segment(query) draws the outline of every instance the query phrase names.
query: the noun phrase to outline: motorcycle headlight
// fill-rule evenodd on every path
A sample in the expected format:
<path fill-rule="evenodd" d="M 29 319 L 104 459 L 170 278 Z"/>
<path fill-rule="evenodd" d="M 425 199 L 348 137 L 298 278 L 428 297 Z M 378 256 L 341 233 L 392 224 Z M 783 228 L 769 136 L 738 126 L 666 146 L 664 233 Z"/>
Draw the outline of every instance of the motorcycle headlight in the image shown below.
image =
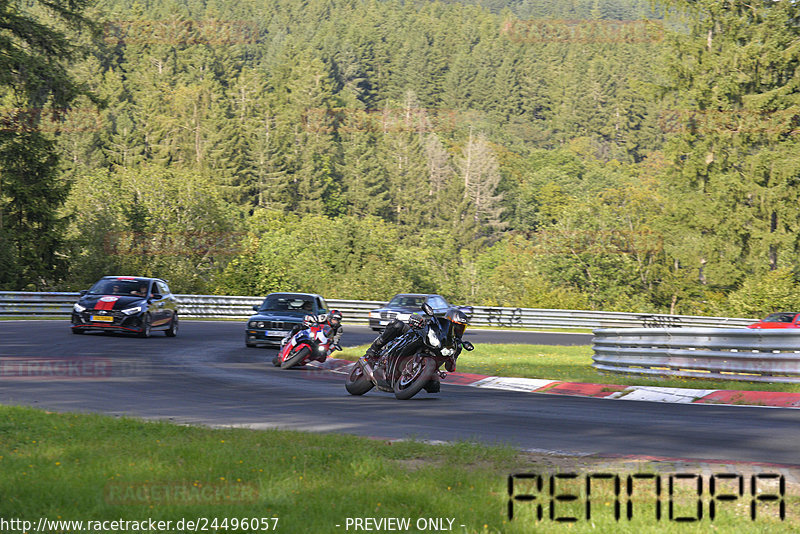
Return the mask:
<path fill-rule="evenodd" d="M 75 303 L 73 307 L 73 310 L 76 312 L 80 313 L 86 310 L 86 308 L 78 303 Z"/>
<path fill-rule="evenodd" d="M 437 348 L 441 346 L 441 344 L 438 338 L 434 332 L 433 329 L 429 329 L 428 332 L 427 336 L 428 340 L 429 343 L 432 347 Z"/>
<path fill-rule="evenodd" d="M 130 315 L 138 313 L 142 311 L 142 307 L 141 306 L 138 306 L 130 308 L 122 310 L 120 312 L 126 315 Z"/>
<path fill-rule="evenodd" d="M 455 352 L 455 350 L 451 348 L 442 348 L 441 351 L 442 356 L 448 357 L 453 355 Z"/>

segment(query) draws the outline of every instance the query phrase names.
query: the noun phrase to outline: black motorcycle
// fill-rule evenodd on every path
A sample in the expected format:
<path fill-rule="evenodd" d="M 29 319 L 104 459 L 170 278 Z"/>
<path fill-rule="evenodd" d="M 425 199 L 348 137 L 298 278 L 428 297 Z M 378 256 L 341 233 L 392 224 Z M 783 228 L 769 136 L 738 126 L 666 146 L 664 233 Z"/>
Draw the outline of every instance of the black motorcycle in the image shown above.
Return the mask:
<path fill-rule="evenodd" d="M 406 333 L 389 342 L 379 353 L 377 362 L 373 367 L 365 357 L 360 358 L 354 365 L 346 380 L 345 387 L 351 395 L 363 395 L 374 387 L 381 391 L 393 392 L 398 400 L 410 399 L 424 387 L 431 392 L 439 391 L 428 385 L 448 376 L 438 368 L 443 364 L 450 370 L 455 369 L 455 362 L 462 349 L 470 351 L 475 347 L 469 342 L 461 339 L 468 322 L 466 314 L 458 308 L 450 308 L 443 317 L 435 317 L 432 308 L 425 302 L 422 309 L 429 318 L 418 328 L 412 328 Z"/>

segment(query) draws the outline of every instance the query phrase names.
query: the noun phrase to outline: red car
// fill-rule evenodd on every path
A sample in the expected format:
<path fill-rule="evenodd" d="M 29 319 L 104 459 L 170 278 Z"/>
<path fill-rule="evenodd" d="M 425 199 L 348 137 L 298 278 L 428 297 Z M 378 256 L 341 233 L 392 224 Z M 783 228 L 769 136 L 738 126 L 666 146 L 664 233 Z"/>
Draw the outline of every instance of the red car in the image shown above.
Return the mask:
<path fill-rule="evenodd" d="M 748 328 L 757 329 L 775 329 L 800 328 L 800 313 L 790 312 L 780 312 L 776 313 L 772 313 L 757 323 L 749 325 Z"/>

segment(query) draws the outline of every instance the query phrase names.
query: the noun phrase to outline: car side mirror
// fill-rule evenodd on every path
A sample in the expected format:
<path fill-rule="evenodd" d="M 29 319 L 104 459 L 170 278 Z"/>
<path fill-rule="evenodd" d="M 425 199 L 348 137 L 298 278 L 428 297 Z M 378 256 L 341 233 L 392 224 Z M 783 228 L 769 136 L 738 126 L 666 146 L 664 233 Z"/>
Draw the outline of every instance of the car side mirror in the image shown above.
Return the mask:
<path fill-rule="evenodd" d="M 467 341 L 463 341 L 462 344 L 462 346 L 465 350 L 470 351 L 474 350 L 474 346 L 471 342 Z"/>
<path fill-rule="evenodd" d="M 79 293 L 79 294 L 81 297 L 87 294 L 88 292 L 88 290 L 81 290 Z"/>
<path fill-rule="evenodd" d="M 163 298 L 163 295 L 162 295 L 158 293 L 155 293 L 151 295 L 151 297 L 152 299 L 159 300 Z"/>
<path fill-rule="evenodd" d="M 252 307 L 253 311 L 257 311 L 256 312 L 259 310 L 259 306 L 257 305 L 253 305 Z"/>
<path fill-rule="evenodd" d="M 429 316 L 434 316 L 434 311 L 430 305 L 426 302 L 422 304 L 422 310 Z"/>

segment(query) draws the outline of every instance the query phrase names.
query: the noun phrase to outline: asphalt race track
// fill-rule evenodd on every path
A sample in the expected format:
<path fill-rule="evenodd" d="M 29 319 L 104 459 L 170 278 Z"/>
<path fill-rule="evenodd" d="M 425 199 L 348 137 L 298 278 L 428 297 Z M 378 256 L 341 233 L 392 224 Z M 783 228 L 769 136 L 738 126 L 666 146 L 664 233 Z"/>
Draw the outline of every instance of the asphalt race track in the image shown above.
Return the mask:
<path fill-rule="evenodd" d="M 275 350 L 245 348 L 242 322 L 183 321 L 177 338 L 167 338 L 159 331 L 150 339 L 105 334 L 71 335 L 66 321 L 0 321 L 0 402 L 60 411 L 96 412 L 211 425 L 238 425 L 256 428 L 279 428 L 348 433 L 372 437 L 448 440 L 464 439 L 508 444 L 527 449 L 584 454 L 624 454 L 714 460 L 800 464 L 800 410 L 733 406 L 691 405 L 593 399 L 479 389 L 442 383 L 442 392 L 433 396 L 422 392 L 410 401 L 396 401 L 392 395 L 373 392 L 357 398 L 345 392 L 343 375 L 317 370 L 281 370 L 268 363 Z M 473 343 L 491 342 L 587 344 L 590 335 L 472 331 L 468 337 Z M 346 327 L 344 345 L 365 344 L 375 337 L 366 327 Z M 50 371 L 58 366 L 70 376 L 54 377 Z"/>

